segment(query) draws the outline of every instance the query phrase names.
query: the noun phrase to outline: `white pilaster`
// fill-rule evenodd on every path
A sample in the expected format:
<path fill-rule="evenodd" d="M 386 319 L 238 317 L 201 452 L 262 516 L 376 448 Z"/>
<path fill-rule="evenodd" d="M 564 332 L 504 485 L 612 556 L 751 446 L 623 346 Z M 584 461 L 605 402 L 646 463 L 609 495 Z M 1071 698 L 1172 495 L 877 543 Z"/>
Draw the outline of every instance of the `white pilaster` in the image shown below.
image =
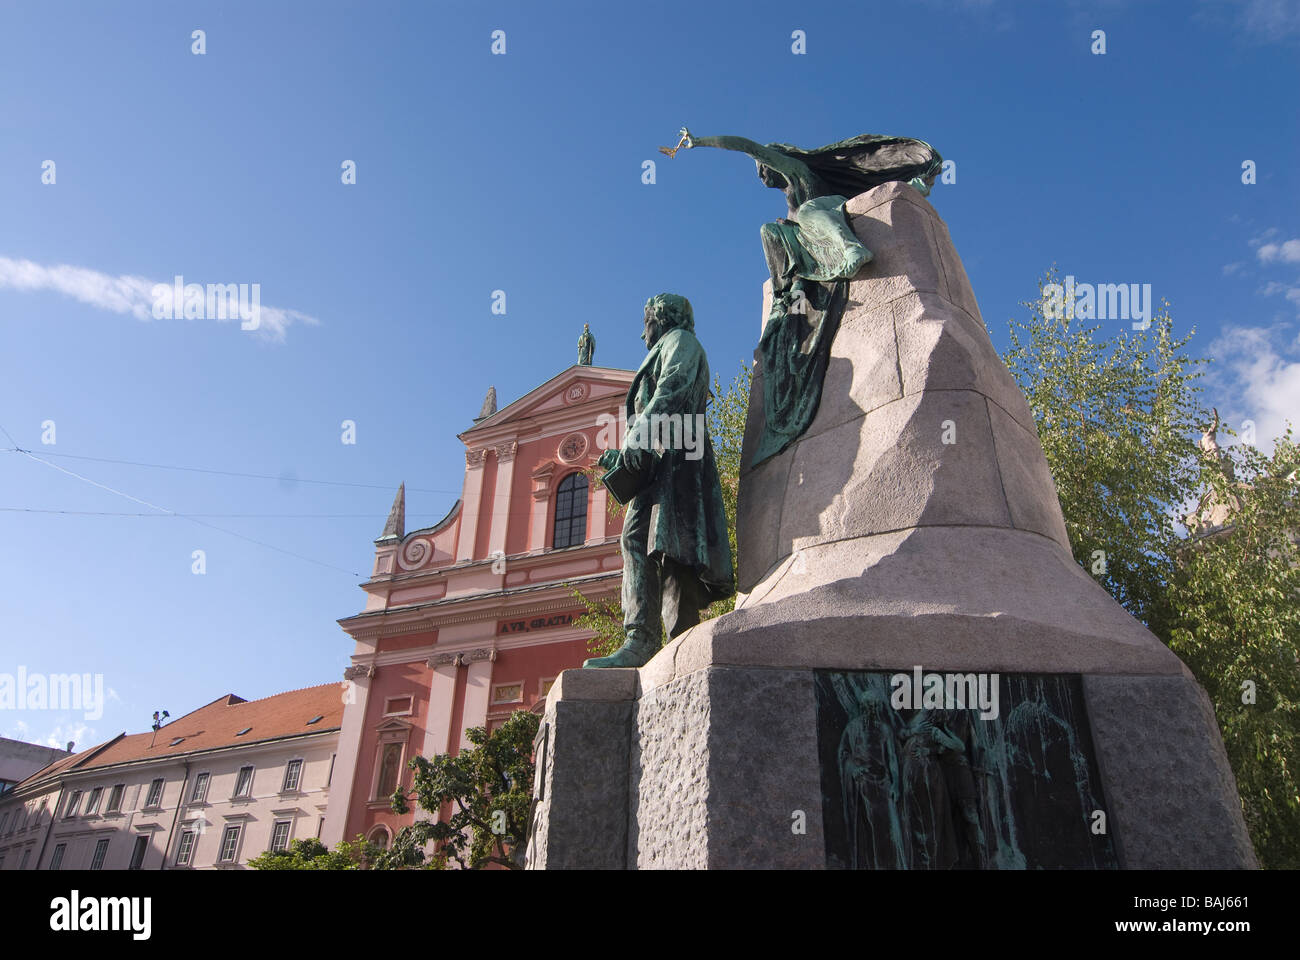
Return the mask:
<path fill-rule="evenodd" d="M 460 522 L 456 550 L 456 561 L 467 561 L 473 559 L 474 547 L 477 540 L 477 529 L 480 519 L 484 468 L 486 449 L 466 451 L 467 464 L 462 497 L 464 505 Z"/>
<path fill-rule="evenodd" d="M 330 798 L 320 841 L 331 849 L 343 839 L 351 801 L 369 694 L 370 679 L 365 667 L 354 667 L 345 672 L 346 679 L 340 686 L 340 695 L 344 700 L 345 706 L 329 789 Z"/>
<path fill-rule="evenodd" d="M 493 664 L 490 660 L 485 659 L 472 662 L 468 665 L 460 737 L 461 750 L 471 746 L 465 734 L 470 727 L 485 726 L 488 708 Z"/>

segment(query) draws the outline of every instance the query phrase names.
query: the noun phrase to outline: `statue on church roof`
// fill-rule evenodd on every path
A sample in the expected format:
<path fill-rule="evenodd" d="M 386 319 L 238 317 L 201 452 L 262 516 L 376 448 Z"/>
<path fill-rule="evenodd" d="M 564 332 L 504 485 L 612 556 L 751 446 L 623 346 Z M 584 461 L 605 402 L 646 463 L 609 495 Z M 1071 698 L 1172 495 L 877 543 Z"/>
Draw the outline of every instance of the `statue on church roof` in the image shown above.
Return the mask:
<path fill-rule="evenodd" d="M 589 325 L 584 322 L 584 329 L 578 340 L 578 365 L 592 365 L 594 356 L 595 340 L 589 329 Z"/>

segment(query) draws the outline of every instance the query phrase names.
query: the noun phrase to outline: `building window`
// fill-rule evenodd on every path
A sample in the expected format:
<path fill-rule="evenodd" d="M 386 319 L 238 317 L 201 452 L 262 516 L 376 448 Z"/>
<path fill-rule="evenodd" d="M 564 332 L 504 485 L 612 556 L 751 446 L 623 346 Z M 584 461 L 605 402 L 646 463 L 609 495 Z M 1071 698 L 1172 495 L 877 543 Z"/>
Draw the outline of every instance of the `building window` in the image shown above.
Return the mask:
<path fill-rule="evenodd" d="M 236 785 L 232 798 L 245 798 L 250 797 L 254 767 L 250 765 L 242 767 L 238 773 Z"/>
<path fill-rule="evenodd" d="M 76 815 L 82 793 L 81 791 L 74 791 L 69 798 L 65 812 L 65 819 L 74 818 Z"/>
<path fill-rule="evenodd" d="M 540 683 L 540 697 L 545 698 L 549 693 L 552 687 L 555 682 L 556 678 L 543 678 Z"/>
<path fill-rule="evenodd" d="M 585 475 L 580 473 L 572 473 L 560 483 L 557 493 L 553 541 L 553 549 L 559 549 L 581 544 L 585 541 L 586 531 L 588 481 Z"/>
<path fill-rule="evenodd" d="M 290 820 L 280 820 L 274 822 L 270 848 L 272 852 L 278 852 L 287 850 L 289 841 L 289 836 L 291 824 Z"/>
<path fill-rule="evenodd" d="M 3 816 L 0 819 L 0 835 L 3 835 L 11 815 L 10 812 L 5 812 Z"/>
<path fill-rule="evenodd" d="M 66 843 L 58 843 L 54 849 L 49 867 L 50 870 L 60 870 L 66 849 Z"/>
<path fill-rule="evenodd" d="M 85 812 L 86 816 L 97 814 L 102 795 L 103 787 L 96 787 L 91 791 Z"/>
<path fill-rule="evenodd" d="M 413 698 L 409 696 L 386 698 L 384 716 L 403 715 L 408 715 L 412 713 L 412 708 Z"/>
<path fill-rule="evenodd" d="M 209 772 L 202 772 L 197 775 L 195 780 L 194 787 L 190 803 L 198 803 L 205 802 L 207 794 L 210 777 Z"/>
<path fill-rule="evenodd" d="M 382 850 L 387 850 L 390 838 L 388 830 L 385 826 L 380 825 L 373 829 L 368 838 L 369 842 L 373 844 Z"/>
<path fill-rule="evenodd" d="M 186 830 L 181 834 L 177 852 L 176 865 L 186 866 L 190 864 L 192 855 L 195 837 L 195 831 L 191 830 Z"/>
<path fill-rule="evenodd" d="M 117 784 L 112 787 L 106 811 L 108 813 L 116 813 L 120 812 L 122 803 L 124 788 L 124 784 Z"/>
<path fill-rule="evenodd" d="M 143 835 L 136 838 L 131 857 L 128 869 L 133 870 L 140 870 L 149 844 L 149 837 Z"/>
<path fill-rule="evenodd" d="M 29 861 L 32 848 L 30 847 L 24 850 L 19 869 L 24 870 L 26 869 Z"/>
<path fill-rule="evenodd" d="M 106 857 L 109 841 L 106 837 L 105 839 L 101 839 L 97 842 L 90 867 L 91 870 L 101 870 Z"/>
<path fill-rule="evenodd" d="M 163 789 L 165 781 L 163 778 L 157 778 L 152 781 L 146 801 L 145 806 L 147 808 L 157 807 L 161 805 Z"/>
<path fill-rule="evenodd" d="M 376 799 L 386 798 L 396 791 L 399 780 L 403 748 L 403 744 L 399 742 L 392 742 L 381 745 L 380 767 L 376 791 Z"/>
<path fill-rule="evenodd" d="M 492 701 L 495 704 L 514 703 L 523 702 L 523 684 L 521 683 L 503 684 L 494 686 Z"/>
<path fill-rule="evenodd" d="M 242 825 L 227 825 L 223 833 L 219 856 L 219 862 L 235 862 Z"/>
<path fill-rule="evenodd" d="M 303 762 L 300 758 L 288 762 L 286 769 L 282 792 L 293 792 L 299 790 Z"/>

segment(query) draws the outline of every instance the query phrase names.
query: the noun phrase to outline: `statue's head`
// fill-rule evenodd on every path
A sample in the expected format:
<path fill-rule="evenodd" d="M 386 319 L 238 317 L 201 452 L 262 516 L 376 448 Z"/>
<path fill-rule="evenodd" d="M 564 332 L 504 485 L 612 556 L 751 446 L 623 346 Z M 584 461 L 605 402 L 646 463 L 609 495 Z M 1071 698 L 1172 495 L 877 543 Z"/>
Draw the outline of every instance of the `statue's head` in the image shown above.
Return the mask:
<path fill-rule="evenodd" d="M 784 190 L 788 187 L 788 182 L 784 176 L 774 169 L 760 161 L 755 161 L 758 176 L 761 182 L 768 187 Z"/>
<path fill-rule="evenodd" d="M 693 310 L 688 300 L 680 295 L 664 293 L 651 298 L 646 302 L 644 315 L 645 323 L 645 330 L 642 337 L 649 349 L 669 330 L 680 328 L 690 332 L 694 332 Z"/>

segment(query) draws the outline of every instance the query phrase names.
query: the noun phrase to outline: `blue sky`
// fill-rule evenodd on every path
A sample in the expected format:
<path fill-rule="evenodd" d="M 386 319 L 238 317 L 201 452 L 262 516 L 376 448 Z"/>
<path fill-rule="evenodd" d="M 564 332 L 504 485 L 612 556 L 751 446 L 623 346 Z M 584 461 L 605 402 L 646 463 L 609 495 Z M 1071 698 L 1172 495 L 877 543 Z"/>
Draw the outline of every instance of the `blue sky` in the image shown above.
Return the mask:
<path fill-rule="evenodd" d="M 571 364 L 583 322 L 597 335 L 597 364 L 635 367 L 643 302 L 662 290 L 688 295 L 715 372 L 732 374 L 756 346 L 764 266 L 757 228 L 784 213 L 783 197 L 759 183 L 747 158 L 706 149 L 659 157 L 680 128 L 813 146 L 868 132 L 924 138 L 956 164 L 957 183 L 938 185 L 932 197 L 962 256 L 996 347 L 1049 264 L 1090 282 L 1148 283 L 1217 368 L 1210 397 L 1229 420 L 1256 419 L 1262 440 L 1300 409 L 1300 160 L 1296 107 L 1300 4 L 1278 0 L 1157 2 L 667 3 L 23 3 L 0 6 L 0 423 L 16 443 L 86 481 L 9 451 L 0 462 L 0 672 L 99 673 L 111 693 L 101 718 L 61 711 L 0 711 L 0 736 L 83 745 L 146 727 L 155 708 L 179 715 L 230 691 L 251 698 L 339 678 L 353 646 L 334 621 L 361 609 L 360 582 L 398 482 L 408 483 L 408 527 L 435 522 L 458 497 L 464 463 L 459 440 L 492 383 L 504 404 Z M 260 283 L 262 305 L 292 311 L 288 325 L 243 332 L 235 321 L 138 319 L 141 289 L 179 274 L 194 283 Z M 109 459 L 266 476 L 262 479 L 102 462 Z M 222 528 L 169 516 L 88 481 Z M 655 184 L 642 183 L 642 161 L 658 159 Z M 491 32 L 505 30 L 506 54 L 491 54 Z M 506 291 L 506 315 L 491 313 L 493 290 Z M 805 30 L 807 54 L 792 54 L 792 31 Z M 1244 160 L 1256 162 L 1257 184 L 1240 182 Z M 206 53 L 191 53 L 193 29 L 205 30 Z M 343 420 L 356 422 L 356 444 L 341 443 Z M 1106 54 L 1090 53 L 1096 29 L 1106 32 Z M 202 549 L 207 573 L 192 573 L 192 551 Z M 56 443 L 42 444 L 43 422 L 54 421 Z M 350 159 L 357 183 L 339 182 Z"/>

